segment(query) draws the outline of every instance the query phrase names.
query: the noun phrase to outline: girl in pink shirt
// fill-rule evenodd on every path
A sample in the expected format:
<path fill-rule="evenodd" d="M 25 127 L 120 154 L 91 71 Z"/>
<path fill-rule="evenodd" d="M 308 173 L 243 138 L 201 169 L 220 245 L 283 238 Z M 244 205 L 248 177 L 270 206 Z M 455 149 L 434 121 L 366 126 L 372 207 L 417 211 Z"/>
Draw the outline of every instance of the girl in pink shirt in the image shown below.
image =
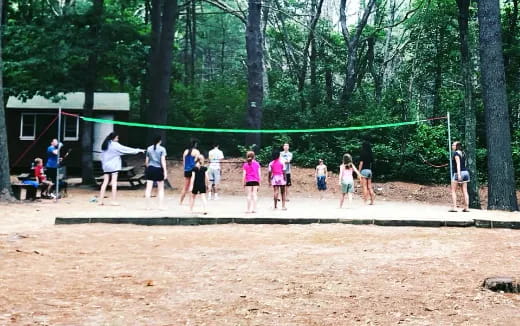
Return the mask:
<path fill-rule="evenodd" d="M 246 155 L 247 162 L 243 163 L 243 182 L 247 197 L 247 209 L 246 213 L 256 213 L 257 201 L 257 194 L 260 183 L 260 165 L 255 159 L 255 153 L 252 151 L 248 151 Z"/>
<path fill-rule="evenodd" d="M 280 152 L 276 151 L 272 155 L 273 160 L 269 164 L 268 168 L 269 174 L 269 178 L 273 187 L 274 195 L 274 207 L 276 210 L 277 206 L 278 196 L 281 191 L 282 198 L 282 209 L 286 210 L 285 204 L 286 200 L 286 194 L 285 190 L 286 182 L 284 170 L 284 165 L 280 158 Z"/>
<path fill-rule="evenodd" d="M 343 157 L 343 162 L 340 166 L 339 180 L 339 184 L 341 188 L 341 194 L 339 207 L 342 208 L 346 194 L 348 194 L 348 199 L 349 207 L 353 206 L 352 205 L 352 200 L 355 184 L 354 186 L 353 172 L 356 172 L 361 179 L 363 177 L 360 173 L 356 168 L 353 163 L 351 155 L 347 153 Z"/>

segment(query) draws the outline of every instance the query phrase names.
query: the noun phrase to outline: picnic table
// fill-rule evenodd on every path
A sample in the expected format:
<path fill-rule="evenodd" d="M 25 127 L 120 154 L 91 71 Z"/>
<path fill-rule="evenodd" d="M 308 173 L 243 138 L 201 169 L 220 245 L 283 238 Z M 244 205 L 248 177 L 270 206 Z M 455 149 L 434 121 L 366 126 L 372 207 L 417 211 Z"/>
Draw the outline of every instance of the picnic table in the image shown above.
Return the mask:
<path fill-rule="evenodd" d="M 134 166 L 124 166 L 126 167 L 122 167 L 118 174 L 118 182 L 129 182 L 131 187 L 134 188 L 138 187 L 144 184 L 144 174 L 140 173 L 141 174 L 137 174 Z M 104 176 L 102 175 L 95 178 L 98 183 L 100 184 L 103 182 Z"/>

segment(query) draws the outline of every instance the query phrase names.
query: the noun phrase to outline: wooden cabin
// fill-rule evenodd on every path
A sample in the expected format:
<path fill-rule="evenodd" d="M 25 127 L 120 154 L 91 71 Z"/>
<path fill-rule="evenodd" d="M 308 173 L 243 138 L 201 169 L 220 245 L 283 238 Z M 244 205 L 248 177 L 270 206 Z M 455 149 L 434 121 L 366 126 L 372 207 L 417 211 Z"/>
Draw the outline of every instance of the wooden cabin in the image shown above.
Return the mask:
<path fill-rule="evenodd" d="M 12 96 L 8 99 L 6 107 L 6 120 L 10 166 L 12 171 L 26 171 L 31 165 L 35 157 L 39 157 L 46 161 L 46 150 L 52 140 L 58 137 L 58 111 L 60 107 L 65 112 L 81 115 L 84 103 L 84 92 L 76 92 L 59 95 L 62 99 L 56 102 L 38 95 L 25 101 Z M 81 166 L 81 131 L 85 122 L 77 117 L 62 115 L 61 124 L 61 141 L 64 145 L 62 154 L 70 150 L 70 154 L 63 162 L 67 167 L 69 173 L 77 173 Z M 129 93 L 107 93 L 99 92 L 94 94 L 94 117 L 112 120 L 128 121 L 130 109 Z M 115 129 L 122 137 L 126 139 L 127 130 L 111 124 L 95 123 L 93 127 L 93 148 L 94 160 L 99 160 L 102 140 Z"/>

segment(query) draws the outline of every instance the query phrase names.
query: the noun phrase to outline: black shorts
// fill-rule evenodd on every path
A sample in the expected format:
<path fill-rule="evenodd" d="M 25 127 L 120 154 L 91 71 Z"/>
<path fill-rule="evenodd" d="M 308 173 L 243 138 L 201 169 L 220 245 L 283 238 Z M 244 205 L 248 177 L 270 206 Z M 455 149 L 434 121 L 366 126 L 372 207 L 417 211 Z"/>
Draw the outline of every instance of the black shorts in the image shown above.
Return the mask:
<path fill-rule="evenodd" d="M 259 182 L 257 181 L 249 181 L 244 185 L 249 186 L 259 186 Z"/>
<path fill-rule="evenodd" d="M 145 174 L 146 180 L 153 181 L 164 181 L 164 172 L 163 168 L 152 166 L 148 166 L 146 169 Z"/>
<path fill-rule="evenodd" d="M 47 179 L 56 184 L 57 174 L 57 168 L 50 168 L 46 167 L 46 173 Z"/>
<path fill-rule="evenodd" d="M 184 177 L 187 178 L 191 178 L 192 176 L 192 171 L 184 171 Z"/>
<path fill-rule="evenodd" d="M 206 192 L 206 187 L 196 187 L 194 186 L 192 190 L 192 194 L 196 195 L 197 194 L 205 194 Z"/>
<path fill-rule="evenodd" d="M 288 173 L 286 175 L 285 173 L 286 181 L 286 186 L 290 186 L 292 185 L 291 180 L 291 175 L 292 174 Z"/>

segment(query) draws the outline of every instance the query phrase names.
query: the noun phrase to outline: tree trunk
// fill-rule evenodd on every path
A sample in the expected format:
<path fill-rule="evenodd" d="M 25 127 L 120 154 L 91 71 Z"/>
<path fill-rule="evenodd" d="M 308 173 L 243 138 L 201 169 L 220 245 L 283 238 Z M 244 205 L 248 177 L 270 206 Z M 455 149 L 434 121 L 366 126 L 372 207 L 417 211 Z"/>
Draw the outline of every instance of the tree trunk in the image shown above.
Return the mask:
<path fill-rule="evenodd" d="M 476 115 L 474 103 L 474 94 L 472 82 L 472 66 L 470 50 L 469 31 L 469 12 L 470 0 L 457 0 L 458 9 L 459 9 L 458 23 L 460 44 L 462 77 L 464 86 L 465 128 L 465 147 L 467 151 L 467 167 L 472 177 L 468 187 L 469 198 L 470 200 L 469 204 L 470 208 L 481 209 L 479 191 L 479 184 L 477 175 L 476 156 L 477 143 L 476 132 Z"/>
<path fill-rule="evenodd" d="M 88 58 L 84 89 L 85 97 L 85 101 L 83 107 L 83 115 L 87 117 L 93 117 L 94 96 L 97 72 L 98 50 L 97 45 L 102 22 L 104 0 L 94 0 L 92 12 L 90 17 L 91 21 L 90 28 L 91 29 L 90 34 L 92 42 L 91 47 L 91 52 Z M 94 185 L 96 184 L 93 172 L 93 155 L 92 151 L 93 133 L 93 127 L 92 123 L 83 121 L 83 125 L 81 139 L 81 143 L 82 153 L 81 158 L 82 166 L 81 170 L 82 184 L 85 185 Z"/>
<path fill-rule="evenodd" d="M 486 121 L 486 134 L 488 153 L 488 209 L 512 210 L 518 210 L 513 162 L 512 159 L 510 125 L 505 80 L 501 33 L 500 10 L 498 0 L 479 0 L 478 5 L 478 15 L 479 27 L 481 80 Z"/>
<path fill-rule="evenodd" d="M 148 110 L 148 122 L 154 124 L 167 124 L 170 96 L 170 83 L 172 67 L 172 62 L 173 42 L 175 27 L 178 11 L 177 0 L 152 0 L 152 35 L 150 71 L 151 91 L 150 106 Z M 163 143 L 167 143 L 166 134 L 164 130 L 157 131 L 153 129 L 148 129 L 148 143 L 151 143 L 153 137 L 158 134 L 162 137 Z"/>
<path fill-rule="evenodd" d="M 193 0 L 191 2 L 191 14 L 190 43 L 190 80 L 191 84 L 194 84 L 195 80 L 195 75 L 196 53 L 196 2 L 197 1 Z M 172 40 L 173 42 L 173 37 Z"/>
<path fill-rule="evenodd" d="M 375 4 L 376 0 L 370 0 L 363 12 L 362 18 L 358 22 L 352 35 L 351 36 L 347 26 L 346 17 L 346 0 L 340 0 L 340 14 L 339 19 L 343 37 L 345 41 L 347 49 L 347 60 L 345 72 L 345 79 L 341 99 L 344 104 L 350 99 L 355 87 L 357 79 L 356 72 L 357 61 L 358 59 L 357 54 L 360 43 L 360 38 L 363 30 L 367 24 L 368 19 Z"/>
<path fill-rule="evenodd" d="M 261 16 L 262 6 L 260 1 L 256 0 L 248 0 L 248 17 L 246 31 L 247 68 L 248 91 L 247 94 L 247 115 L 246 119 L 247 127 L 251 129 L 260 129 L 262 124 L 263 90 L 263 79 L 264 75 L 263 66 L 263 55 L 261 21 Z M 257 149 L 261 144 L 261 138 L 259 133 L 252 133 L 246 135 L 246 145 L 252 146 L 254 144 Z"/>
<path fill-rule="evenodd" d="M 263 60 L 263 87 L 264 97 L 269 97 L 269 88 L 268 71 L 270 71 L 270 61 L 271 63 L 269 52 L 269 45 L 268 40 L 266 36 L 266 32 L 267 28 L 270 8 L 269 0 L 264 1 L 265 4 L 262 9 L 262 27 L 263 55 L 264 53 Z"/>
<path fill-rule="evenodd" d="M 7 136 L 6 130 L 5 111 L 4 101 L 3 96 L 3 71 L 4 70 L 0 69 L 0 149 L 2 153 L 0 156 L 0 201 L 13 199 L 10 178 L 9 156 Z M 3 1 L 0 1 L 0 22 L 2 22 L 0 25 L 0 30 L 3 30 Z M 2 38 L 0 38 L 0 67 L 3 67 L 2 54 Z"/>

